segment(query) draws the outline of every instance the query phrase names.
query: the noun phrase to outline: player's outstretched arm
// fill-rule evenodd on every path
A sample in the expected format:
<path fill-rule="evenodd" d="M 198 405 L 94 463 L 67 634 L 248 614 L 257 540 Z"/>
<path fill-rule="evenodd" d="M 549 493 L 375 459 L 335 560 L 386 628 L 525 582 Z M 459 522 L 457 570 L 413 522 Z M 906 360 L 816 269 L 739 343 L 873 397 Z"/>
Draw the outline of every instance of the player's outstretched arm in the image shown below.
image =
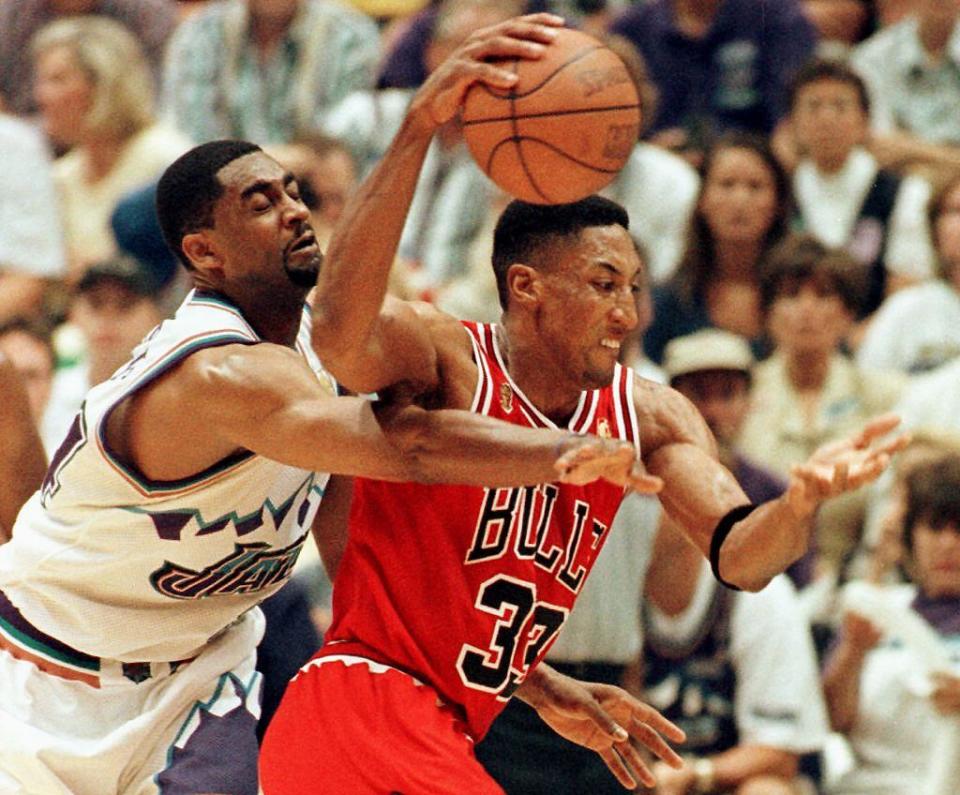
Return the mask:
<path fill-rule="evenodd" d="M 0 410 L 0 438 L 2 442 L 2 453 L 0 457 L 0 482 L 4 483 L 0 491 L 0 544 L 10 540 L 13 525 L 19 510 L 27 500 L 41 485 L 46 468 L 46 457 L 32 417 L 27 396 L 19 377 L 11 364 L 0 354 L 0 394 L 3 400 L 3 406 Z"/>
<path fill-rule="evenodd" d="M 552 430 L 523 428 L 470 412 L 454 410 L 426 410 L 414 405 L 384 406 L 359 397 L 336 397 L 325 391 L 299 355 L 290 349 L 266 343 L 252 346 L 230 345 L 195 352 L 173 371 L 137 396 L 127 413 L 117 412 L 120 428 L 112 427 L 111 446 L 153 480 L 174 480 L 199 471 L 242 449 L 304 469 L 393 480 L 514 486 L 559 480 L 582 483 L 600 477 L 641 490 L 656 490 L 660 482 L 647 476 L 635 459 L 633 448 L 625 443 Z M 184 464 L 184 455 L 204 455 Z M 171 470 L 171 465 L 185 467 L 187 471 Z"/>
<path fill-rule="evenodd" d="M 563 19 L 549 14 L 535 14 L 477 31 L 433 72 L 414 97 L 404 123 L 384 156 L 348 204 L 331 240 L 311 302 L 313 309 L 313 344 L 325 365 L 347 388 L 369 393 L 406 379 L 431 384 L 436 380 L 429 338 L 417 326 L 416 315 L 384 303 L 387 281 L 427 149 L 436 130 L 455 115 L 470 84 L 480 81 L 496 88 L 509 88 L 517 79 L 514 73 L 488 62 L 490 58 L 539 58 Z"/>
<path fill-rule="evenodd" d="M 641 754 L 641 749 L 646 749 L 672 768 L 682 767 L 682 760 L 665 741 L 684 742 L 684 732 L 653 708 L 643 703 L 619 687 L 580 681 L 568 677 L 541 663 L 532 671 L 515 695 L 535 709 L 543 720 L 564 738 L 598 753 L 612 773 L 626 789 L 634 789 L 641 783 L 648 787 L 656 786 L 656 779 Z"/>
<path fill-rule="evenodd" d="M 748 590 L 759 590 L 807 551 L 814 512 L 823 501 L 871 482 L 886 468 L 892 455 L 908 443 L 907 435 L 888 435 L 900 421 L 891 414 L 871 420 L 859 434 L 821 447 L 807 462 L 794 468 L 784 496 L 753 508 L 732 474 L 716 459 L 715 443 L 705 422 L 690 402 L 670 388 L 641 381 L 635 395 L 642 436 L 641 447 L 648 472 L 664 481 L 660 499 L 669 515 L 714 564 L 714 571 L 725 583 Z"/>

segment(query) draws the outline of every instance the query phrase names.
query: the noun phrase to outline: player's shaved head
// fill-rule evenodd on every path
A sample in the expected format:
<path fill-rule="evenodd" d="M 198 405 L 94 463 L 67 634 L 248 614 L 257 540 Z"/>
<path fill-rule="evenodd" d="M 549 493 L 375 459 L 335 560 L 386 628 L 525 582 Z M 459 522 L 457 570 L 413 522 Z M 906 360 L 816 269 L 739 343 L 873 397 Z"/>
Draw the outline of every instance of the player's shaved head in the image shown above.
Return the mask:
<path fill-rule="evenodd" d="M 213 227 L 213 208 L 225 189 L 217 176 L 221 169 L 235 160 L 253 152 L 262 151 L 260 147 L 250 142 L 235 140 L 217 140 L 202 144 L 188 151 L 168 167 L 161 177 L 157 188 L 156 203 L 158 220 L 165 240 L 170 248 L 188 270 L 193 267 L 181 249 L 184 236 L 201 229 Z"/>
<path fill-rule="evenodd" d="M 584 228 L 618 225 L 629 230 L 629 217 L 627 211 L 617 203 L 596 194 L 579 201 L 566 204 L 543 205 L 514 200 L 504 210 L 495 228 L 492 261 L 501 307 L 506 310 L 508 302 L 507 272 L 512 264 L 521 262 L 536 268 L 543 267 L 546 250 L 553 243 L 578 236 Z"/>

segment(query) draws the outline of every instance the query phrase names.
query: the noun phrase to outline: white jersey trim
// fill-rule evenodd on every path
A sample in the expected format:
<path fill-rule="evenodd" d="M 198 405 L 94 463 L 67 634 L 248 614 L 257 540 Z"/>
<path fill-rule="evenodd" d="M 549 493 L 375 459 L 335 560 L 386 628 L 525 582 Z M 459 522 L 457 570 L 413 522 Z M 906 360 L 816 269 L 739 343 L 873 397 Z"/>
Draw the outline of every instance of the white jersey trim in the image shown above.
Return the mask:
<path fill-rule="evenodd" d="M 196 335 L 181 341 L 119 396 L 112 403 L 101 415 L 94 430 L 97 446 L 106 463 L 143 497 L 167 497 L 183 494 L 208 484 L 230 472 L 254 456 L 253 452 L 245 451 L 228 456 L 193 476 L 172 481 L 153 481 L 122 462 L 109 447 L 105 436 L 107 423 L 112 413 L 121 403 L 190 355 L 200 350 L 230 344 L 256 344 L 260 338 L 250 339 L 234 329 L 220 329 L 215 331 Z"/>

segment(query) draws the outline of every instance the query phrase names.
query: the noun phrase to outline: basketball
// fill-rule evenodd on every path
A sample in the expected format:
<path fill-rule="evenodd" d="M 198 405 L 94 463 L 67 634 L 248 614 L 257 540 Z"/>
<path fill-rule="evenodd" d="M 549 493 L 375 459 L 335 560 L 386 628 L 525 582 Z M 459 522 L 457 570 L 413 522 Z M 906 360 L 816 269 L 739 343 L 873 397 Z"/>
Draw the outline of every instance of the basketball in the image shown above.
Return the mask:
<path fill-rule="evenodd" d="M 636 87 L 622 60 L 595 37 L 563 27 L 540 60 L 511 59 L 505 63 L 519 78 L 512 88 L 504 91 L 479 83 L 472 86 L 465 97 L 462 115 L 463 129 L 467 145 L 480 168 L 499 186 L 516 198 L 532 203 L 553 204 L 573 202 L 591 194 L 608 184 L 624 165 L 639 137 L 640 111 Z"/>

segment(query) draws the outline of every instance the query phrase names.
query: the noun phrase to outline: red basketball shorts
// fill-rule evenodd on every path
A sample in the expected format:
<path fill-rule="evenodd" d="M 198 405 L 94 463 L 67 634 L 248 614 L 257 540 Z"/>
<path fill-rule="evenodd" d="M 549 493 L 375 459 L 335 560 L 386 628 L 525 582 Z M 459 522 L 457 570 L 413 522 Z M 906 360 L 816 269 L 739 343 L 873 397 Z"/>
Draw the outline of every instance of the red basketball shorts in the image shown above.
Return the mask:
<path fill-rule="evenodd" d="M 316 795 L 320 793 L 351 795 L 450 795 L 455 792 L 476 795 L 502 795 L 502 790 L 477 761 L 464 723 L 440 701 L 435 690 L 400 671 L 356 656 L 314 657 L 291 682 L 266 734 L 260 754 L 260 776 L 263 795 Z"/>

